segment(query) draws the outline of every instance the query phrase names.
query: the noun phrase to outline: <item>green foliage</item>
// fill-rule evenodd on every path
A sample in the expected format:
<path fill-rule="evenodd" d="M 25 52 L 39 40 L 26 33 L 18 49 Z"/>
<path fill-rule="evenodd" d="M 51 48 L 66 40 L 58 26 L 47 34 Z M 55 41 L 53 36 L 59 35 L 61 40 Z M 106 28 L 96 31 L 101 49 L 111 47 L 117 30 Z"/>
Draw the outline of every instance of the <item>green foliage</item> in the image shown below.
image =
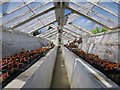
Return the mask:
<path fill-rule="evenodd" d="M 89 30 L 94 34 L 98 33 L 96 31 L 96 30 L 92 29 L 93 30 Z"/>
<path fill-rule="evenodd" d="M 106 32 L 107 30 L 107 29 L 103 27 L 101 32 Z"/>
<path fill-rule="evenodd" d="M 96 32 L 99 33 L 101 32 L 99 27 L 97 25 L 96 30 Z"/>
<path fill-rule="evenodd" d="M 106 32 L 107 30 L 107 29 L 103 27 L 101 31 L 100 29 L 97 25 L 96 29 L 93 29 L 89 31 L 93 33 L 93 34 L 97 34 L 102 32 Z"/>

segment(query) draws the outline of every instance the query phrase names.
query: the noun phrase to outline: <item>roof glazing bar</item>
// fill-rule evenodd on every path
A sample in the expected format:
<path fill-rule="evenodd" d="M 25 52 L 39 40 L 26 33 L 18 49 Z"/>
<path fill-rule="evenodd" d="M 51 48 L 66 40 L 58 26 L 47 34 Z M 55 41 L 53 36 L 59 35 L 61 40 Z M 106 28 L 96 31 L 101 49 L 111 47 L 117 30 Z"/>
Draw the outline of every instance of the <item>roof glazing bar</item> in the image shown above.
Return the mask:
<path fill-rule="evenodd" d="M 89 12 L 93 14 L 94 14 L 99 17 L 112 23 L 116 23 L 114 22 L 113 22 L 109 19 L 96 13 L 92 13 L 94 12 L 88 10 L 88 12 Z M 75 2 L 71 2 L 74 4 L 78 6 L 83 9 L 85 9 L 83 6 L 81 6 Z M 85 8 L 87 9 L 89 8 Z M 94 6 L 93 5 L 93 7 L 94 7 Z"/>
<path fill-rule="evenodd" d="M 12 22 L 17 19 L 30 13 L 32 11 L 28 10 L 30 11 L 27 11 L 24 13 L 20 15 L 16 16 L 8 21 L 2 24 L 7 24 L 11 22 Z M 40 8 L 45 5 L 49 3 L 48 1 L 47 3 L 43 3 L 43 4 L 31 10 L 33 11 L 39 8 Z"/>
<path fill-rule="evenodd" d="M 76 38 L 71 38 L 71 37 L 64 34 L 62 34 L 62 37 L 65 37 L 71 39 L 69 40 L 74 40 Z"/>
<path fill-rule="evenodd" d="M 52 34 L 46 37 L 43 38 L 49 38 L 50 36 L 58 34 L 58 32 L 54 33 L 52 33 Z"/>
<path fill-rule="evenodd" d="M 58 30 L 53 27 L 51 26 L 49 27 L 52 27 L 52 28 L 47 31 L 43 34 L 39 34 L 39 35 L 43 35 L 43 36 L 52 32 Z"/>
<path fill-rule="evenodd" d="M 41 29 L 52 24 L 58 20 L 56 20 L 46 25 L 35 30 L 28 33 L 32 33 Z M 66 15 L 65 14 L 65 18 L 68 16 L 72 14 L 73 13 L 70 13 Z M 54 24 L 54 26 L 55 26 L 55 25 Z"/>
<path fill-rule="evenodd" d="M 99 21 L 91 17 L 90 17 L 87 15 L 76 10 L 72 8 L 68 7 L 65 8 L 67 8 L 73 11 L 73 12 L 83 16 L 87 18 L 92 21 L 93 21 L 98 24 L 104 27 L 109 30 L 112 30 L 112 28 L 110 28 L 110 27 L 105 25 Z"/>
<path fill-rule="evenodd" d="M 73 31 L 66 27 L 63 27 L 64 29 L 69 31 L 80 36 L 82 35 L 78 33 Z"/>
<path fill-rule="evenodd" d="M 32 33 L 41 29 L 46 27 L 47 26 L 48 26 L 56 22 L 56 20 L 52 22 L 51 22 L 44 26 L 36 29 L 36 30 L 30 32 L 28 33 Z"/>
<path fill-rule="evenodd" d="M 68 32 L 68 31 L 63 30 L 63 32 L 68 33 L 68 36 L 70 34 L 72 36 L 76 38 L 78 36 L 73 35 L 73 34 Z"/>
<path fill-rule="evenodd" d="M 81 31 L 82 31 L 91 35 L 94 35 L 92 33 L 84 29 L 79 26 L 76 25 L 72 23 L 68 24 L 71 25 L 77 28 Z"/>
<path fill-rule="evenodd" d="M 23 1 L 24 3 L 29 9 L 33 14 L 33 15 L 37 15 L 35 13 L 29 5 L 27 5 L 27 3 Z M 40 19 L 38 16 L 38 20 L 44 25 L 44 24 Z"/>
<path fill-rule="evenodd" d="M 42 37 L 46 37 L 52 34 L 57 33 L 58 33 L 57 29 L 56 31 L 50 33 Z"/>
<path fill-rule="evenodd" d="M 104 10 L 112 14 L 113 15 L 117 16 L 118 18 L 118 15 L 111 11 L 105 8 L 100 5 L 97 5 L 99 4 L 92 2 L 94 1 L 88 0 L 87 0 L 88 2 Z"/>
<path fill-rule="evenodd" d="M 120 0 L 111 0 L 114 2 L 118 4 L 120 4 Z"/>
<path fill-rule="evenodd" d="M 50 34 L 58 31 L 59 30 L 51 30 L 51 31 L 45 34 L 42 34 L 42 37 L 44 37 Z"/>
<path fill-rule="evenodd" d="M 64 28 L 63 31 L 64 33 L 64 31 L 69 33 L 75 36 L 75 37 L 79 37 L 81 36 L 77 34 L 68 30 Z"/>
<path fill-rule="evenodd" d="M 55 9 L 57 7 L 52 7 L 48 9 L 34 16 L 33 16 L 30 18 L 16 25 L 11 28 L 13 30 L 18 27 L 21 26 L 26 23 L 42 15 L 50 11 Z"/>
<path fill-rule="evenodd" d="M 21 5 L 20 7 L 16 8 L 13 10 L 9 12 L 6 12 L 8 13 L 4 16 L 6 16 L 22 8 L 29 4 L 33 3 L 35 0 L 31 0 L 25 4 Z M 0 18 L 5 17 L 3 16 L 1 17 Z"/>

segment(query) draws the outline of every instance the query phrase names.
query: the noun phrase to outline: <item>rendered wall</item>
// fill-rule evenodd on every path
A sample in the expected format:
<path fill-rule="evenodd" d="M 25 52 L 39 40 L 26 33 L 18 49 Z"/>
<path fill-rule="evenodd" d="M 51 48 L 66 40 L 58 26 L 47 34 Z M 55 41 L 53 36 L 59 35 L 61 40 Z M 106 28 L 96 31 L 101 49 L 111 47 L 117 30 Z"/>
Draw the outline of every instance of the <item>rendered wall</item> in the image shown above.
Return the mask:
<path fill-rule="evenodd" d="M 120 31 L 113 31 L 115 32 L 111 32 L 103 34 L 102 34 L 95 36 L 87 36 L 83 37 L 83 43 L 79 45 L 79 48 L 89 53 L 91 53 L 99 55 L 100 58 L 105 59 L 109 59 L 111 61 L 116 62 L 120 62 L 120 54 L 119 56 L 120 52 L 119 54 L 120 48 L 120 44 L 118 36 L 119 36 L 120 32 Z"/>
<path fill-rule="evenodd" d="M 9 32 L 3 31 L 2 34 L 2 56 L 3 58 L 8 56 L 11 55 L 16 54 L 14 53 L 21 52 L 19 51 L 23 48 L 27 50 L 31 50 L 39 48 L 43 45 L 42 44 L 46 45 L 48 41 L 44 39 L 40 38 L 38 38 L 30 36 L 18 34 L 11 33 Z"/>

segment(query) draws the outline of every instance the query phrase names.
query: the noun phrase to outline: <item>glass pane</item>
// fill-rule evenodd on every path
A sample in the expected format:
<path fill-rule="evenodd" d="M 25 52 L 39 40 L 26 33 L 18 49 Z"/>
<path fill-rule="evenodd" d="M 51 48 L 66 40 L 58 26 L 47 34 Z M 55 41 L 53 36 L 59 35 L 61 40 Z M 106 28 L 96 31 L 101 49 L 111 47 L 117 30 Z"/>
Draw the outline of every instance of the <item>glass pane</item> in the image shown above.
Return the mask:
<path fill-rule="evenodd" d="M 8 3 L 4 3 L 2 6 L 2 11 L 4 15 L 12 11 L 17 10 L 15 9 L 19 7 L 24 4 L 22 3 L 24 2 L 6 2 Z M 22 0 L 20 0 L 20 1 L 21 1 Z"/>
<path fill-rule="evenodd" d="M 48 30 L 49 26 L 47 26 L 46 30 L 45 28 L 43 32 L 41 29 L 42 34 L 47 34 L 55 30 L 51 29 Z"/>
<path fill-rule="evenodd" d="M 9 19 L 9 22 L 11 22 L 17 19 L 18 18 L 26 15 L 26 14 L 29 14 L 31 12 L 31 10 L 30 11 L 28 7 L 26 6 L 14 12 L 14 13 L 12 13 L 12 15 L 11 14 L 5 17 L 8 18 L 8 19 L 4 20 L 5 21 L 8 22 Z M 35 10 L 41 6 L 37 6 L 37 8 L 34 9 Z M 33 10 L 33 9 L 32 10 Z M 5 23 L 5 22 L 4 23 Z"/>
<path fill-rule="evenodd" d="M 19 27 L 17 28 L 21 29 L 25 28 L 24 29 L 32 30 L 29 28 L 33 27 L 36 28 L 37 27 L 41 27 L 49 23 L 50 22 L 54 21 L 56 19 L 55 16 L 55 11 L 54 10 L 49 12 L 45 14 L 43 14 L 43 15 L 38 18 L 40 19 L 37 18 Z"/>
<path fill-rule="evenodd" d="M 28 27 L 18 27 L 17 29 L 21 30 L 27 33 L 31 31 L 33 31 L 40 27 L 40 26 L 44 26 L 43 25 L 40 21 L 38 22 L 33 22 L 31 26 L 28 25 Z M 34 24 L 35 23 L 37 24 Z"/>
<path fill-rule="evenodd" d="M 7 24 L 5 24 L 6 26 L 11 27 L 11 25 L 14 26 L 12 25 L 16 25 L 23 21 L 27 20 L 29 17 L 33 15 L 32 11 L 31 13 L 28 14 L 19 18 L 19 19 L 14 20 L 14 22 Z M 5 19 L 9 18 L 8 17 L 9 16 L 5 16 L 8 18 L 6 18 L 2 19 L 5 21 Z M 48 3 L 48 5 L 49 5 L 49 4 Z M 42 9 L 41 8 L 41 10 L 42 10 Z M 39 11 L 39 13 L 40 13 L 40 12 Z M 17 22 L 16 23 L 16 21 L 17 21 Z"/>
<path fill-rule="evenodd" d="M 48 11 L 50 12 L 44 14 L 38 17 L 41 19 L 44 19 L 48 17 L 55 16 L 55 11 L 53 9 L 52 11 Z"/>
<path fill-rule="evenodd" d="M 29 4 L 30 8 L 34 9 L 38 6 L 43 4 L 45 2 L 33 2 Z"/>
<path fill-rule="evenodd" d="M 119 22 L 118 21 L 119 18 L 104 10 L 96 6 L 90 11 L 87 9 L 85 7 L 89 5 L 87 5 L 84 7 L 86 9 L 82 9 L 80 8 L 81 6 L 82 5 L 78 6 L 72 3 L 71 2 L 69 6 L 71 6 L 69 7 L 77 11 L 79 11 L 79 12 L 84 14 L 85 15 L 89 16 L 94 19 L 101 22 L 102 23 L 110 27 L 113 27 L 114 25 L 114 27 L 118 25 Z M 81 5 L 81 2 L 80 3 Z"/>
<path fill-rule="evenodd" d="M 56 18 L 52 18 L 47 22 L 45 22 L 41 21 L 45 24 L 40 25 L 42 26 L 38 25 L 36 28 L 35 26 L 35 29 L 31 31 L 33 31 L 46 25 L 56 20 L 54 19 Z"/>
<path fill-rule="evenodd" d="M 34 28 L 39 27 L 43 25 L 43 22 L 42 21 L 38 19 L 35 23 L 34 21 L 30 27 L 30 25 L 27 27 L 25 28 L 29 28 L 33 27 Z"/>
<path fill-rule="evenodd" d="M 67 21 L 67 23 L 69 23 L 75 20 L 80 17 L 80 15 L 73 13 L 69 15 Z"/>
<path fill-rule="evenodd" d="M 56 20 L 54 19 L 56 18 L 47 18 L 50 19 L 46 21 L 48 22 L 43 22 L 47 20 L 41 20 L 42 23 L 38 22 L 40 23 L 33 24 L 33 27 L 26 28 L 25 30 L 25 28 L 23 29 L 29 33 L 38 29 Z"/>
<path fill-rule="evenodd" d="M 0 6 L 0 18 L 1 18 L 3 14 L 2 11 L 2 6 Z"/>
<path fill-rule="evenodd" d="M 118 17 L 115 16 L 104 10 L 98 7 L 94 7 L 93 10 L 94 12 L 100 15 L 105 17 L 106 18 L 107 18 L 116 23 L 118 23 Z"/>
<path fill-rule="evenodd" d="M 20 15 L 26 11 L 30 10 L 25 6 L 26 7 L 20 8 L 22 9 L 15 11 L 17 12 L 13 12 L 13 13 L 3 17 L 3 23 L 7 22 L 13 18 L 19 15 Z M 11 23 L 11 22 L 10 21 L 10 23 Z"/>
<path fill-rule="evenodd" d="M 79 7 L 79 8 L 83 8 L 89 10 L 91 10 L 92 9 L 94 5 L 88 2 L 74 2 L 70 3 L 70 7 L 71 6 L 75 7 L 75 5 Z"/>
<path fill-rule="evenodd" d="M 23 25 L 17 28 L 20 29 L 18 28 L 25 29 L 27 27 L 31 26 L 32 25 L 37 21 L 33 20 L 29 22 L 24 24 L 25 25 Z"/>
<path fill-rule="evenodd" d="M 50 3 L 48 3 L 48 4 L 41 7 L 35 10 L 36 15 L 37 14 L 46 10 L 54 6 L 52 2 Z"/>
<path fill-rule="evenodd" d="M 81 35 L 86 35 L 86 33 L 85 33 L 82 31 L 81 31 L 77 28 L 71 25 L 67 24 L 68 25 L 63 26 L 69 29 L 71 31 L 77 33 L 78 36 L 78 34 Z"/>
<path fill-rule="evenodd" d="M 47 26 L 43 28 L 38 30 L 38 32 L 41 32 L 43 34 L 46 32 L 49 27 L 50 26 Z"/>
<path fill-rule="evenodd" d="M 22 17 L 21 17 L 13 22 L 7 24 L 3 24 L 8 27 L 12 27 L 20 23 L 20 22 L 24 22 L 22 21 L 29 19 L 32 14 L 33 13 L 30 13 L 26 15 Z"/>
<path fill-rule="evenodd" d="M 107 26 L 111 27 L 111 28 L 117 25 L 119 25 L 114 23 L 113 23 L 107 20 L 105 20 L 99 17 L 94 14 L 88 13 L 89 16 L 92 17 L 97 20 L 101 22 Z"/>
<path fill-rule="evenodd" d="M 69 7 L 75 9 L 76 11 L 80 11 L 82 13 L 87 13 L 88 11 L 88 10 L 80 8 L 81 7 L 74 4 L 75 3 L 71 3 L 70 2 Z"/>
<path fill-rule="evenodd" d="M 44 21 L 44 24 L 48 22 L 54 21 L 56 18 L 54 13 L 53 15 L 52 15 L 41 20 L 43 23 Z"/>
<path fill-rule="evenodd" d="M 92 30 L 90 29 L 95 29 L 97 25 L 100 29 L 103 27 L 95 23 L 94 22 L 87 19 L 86 18 L 81 16 L 81 17 L 71 23 L 78 25 L 76 26 L 79 26 L 84 29 L 88 31 Z"/>
<path fill-rule="evenodd" d="M 105 0 L 100 0 L 102 1 L 98 4 L 104 7 L 117 14 L 118 14 L 118 7 L 120 7 L 120 4 L 118 4 L 114 2 L 102 2 Z"/>
<path fill-rule="evenodd" d="M 58 26 L 58 22 L 56 22 L 52 23 L 56 26 Z"/>
<path fill-rule="evenodd" d="M 70 14 L 71 12 L 71 10 L 66 9 L 65 8 L 64 15 Z"/>
<path fill-rule="evenodd" d="M 64 29 L 62 30 L 72 34 L 73 35 L 77 37 L 79 37 L 79 35 L 72 32 L 68 30 Z"/>

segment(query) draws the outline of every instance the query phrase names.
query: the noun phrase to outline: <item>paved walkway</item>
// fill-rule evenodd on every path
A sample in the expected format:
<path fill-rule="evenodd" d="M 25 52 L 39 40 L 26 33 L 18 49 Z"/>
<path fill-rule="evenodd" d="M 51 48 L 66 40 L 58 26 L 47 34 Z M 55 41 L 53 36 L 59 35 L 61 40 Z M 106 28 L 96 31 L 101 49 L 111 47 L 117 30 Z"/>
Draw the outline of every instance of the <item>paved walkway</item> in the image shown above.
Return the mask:
<path fill-rule="evenodd" d="M 61 50 L 62 49 L 58 48 L 57 58 L 55 59 L 57 59 L 55 65 L 53 76 L 53 79 L 51 84 L 51 88 L 65 88 L 70 89 L 69 81 L 68 80 L 67 73 L 64 63 L 64 61 Z"/>

